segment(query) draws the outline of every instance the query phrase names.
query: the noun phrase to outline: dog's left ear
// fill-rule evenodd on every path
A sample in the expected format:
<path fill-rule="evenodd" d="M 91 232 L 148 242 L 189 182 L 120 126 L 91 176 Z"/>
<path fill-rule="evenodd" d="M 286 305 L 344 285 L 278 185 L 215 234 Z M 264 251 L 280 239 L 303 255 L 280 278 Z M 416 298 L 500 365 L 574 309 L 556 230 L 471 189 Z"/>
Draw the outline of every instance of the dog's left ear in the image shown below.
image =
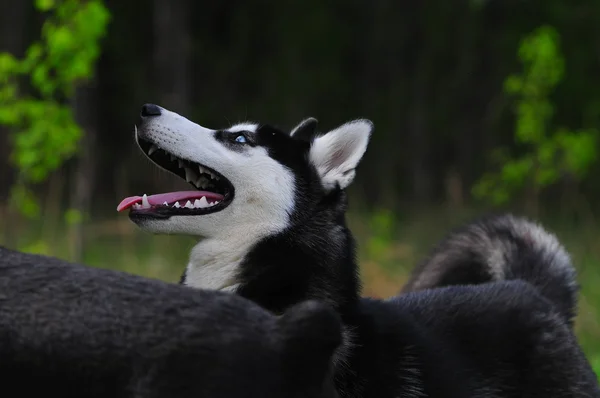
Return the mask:
<path fill-rule="evenodd" d="M 310 141 L 316 133 L 316 129 L 318 122 L 315 118 L 309 117 L 301 122 L 290 132 L 290 136 L 301 140 Z"/>
<path fill-rule="evenodd" d="M 361 160 L 367 148 L 371 133 L 373 129 L 373 123 L 365 119 L 360 119 L 349 122 L 315 139 L 312 143 L 309 156 L 310 161 L 312 162 L 321 178 L 322 184 L 328 191 L 338 186 L 343 189 L 347 187 L 353 180 L 355 176 L 355 169 Z"/>

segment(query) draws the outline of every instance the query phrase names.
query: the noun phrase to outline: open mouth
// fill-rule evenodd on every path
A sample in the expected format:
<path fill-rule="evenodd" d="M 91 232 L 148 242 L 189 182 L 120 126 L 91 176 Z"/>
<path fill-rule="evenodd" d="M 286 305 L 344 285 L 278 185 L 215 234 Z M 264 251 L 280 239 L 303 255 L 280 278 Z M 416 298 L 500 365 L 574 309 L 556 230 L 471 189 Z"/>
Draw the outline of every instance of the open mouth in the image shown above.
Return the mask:
<path fill-rule="evenodd" d="M 166 218 L 176 215 L 203 215 L 221 211 L 230 204 L 233 198 L 234 190 L 233 185 L 224 177 L 214 170 L 202 164 L 179 158 L 147 140 L 137 137 L 138 144 L 146 156 L 158 166 L 176 175 L 185 180 L 193 186 L 196 190 L 174 192 L 151 195 L 135 196 L 123 199 L 117 208 L 118 212 L 130 209 L 130 216 L 150 216 L 156 218 Z"/>

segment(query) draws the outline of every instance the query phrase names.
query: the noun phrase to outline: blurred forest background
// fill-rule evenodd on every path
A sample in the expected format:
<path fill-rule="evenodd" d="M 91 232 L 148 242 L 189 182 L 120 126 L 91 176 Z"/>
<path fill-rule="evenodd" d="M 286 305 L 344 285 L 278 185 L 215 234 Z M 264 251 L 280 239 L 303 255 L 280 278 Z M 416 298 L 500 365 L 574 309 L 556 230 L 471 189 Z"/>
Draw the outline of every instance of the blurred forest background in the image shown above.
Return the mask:
<path fill-rule="evenodd" d="M 179 279 L 194 241 L 186 237 L 144 235 L 114 209 L 123 197 L 182 188 L 187 184 L 151 167 L 133 143 L 133 128 L 142 103 L 157 103 L 213 129 L 248 119 L 272 123 L 288 129 L 307 116 L 317 117 L 323 131 L 356 117 L 370 118 L 375 124 L 374 136 L 351 190 L 349 221 L 358 239 L 366 295 L 385 297 L 397 292 L 413 265 L 452 227 L 489 211 L 508 210 L 534 217 L 556 233 L 570 251 L 579 270 L 582 292 L 577 332 L 596 369 L 600 370 L 600 255 L 598 131 L 600 127 L 600 0 L 439 0 L 417 1 L 377 0 L 291 1 L 93 0 L 0 0 L 0 244 L 171 281 Z"/>

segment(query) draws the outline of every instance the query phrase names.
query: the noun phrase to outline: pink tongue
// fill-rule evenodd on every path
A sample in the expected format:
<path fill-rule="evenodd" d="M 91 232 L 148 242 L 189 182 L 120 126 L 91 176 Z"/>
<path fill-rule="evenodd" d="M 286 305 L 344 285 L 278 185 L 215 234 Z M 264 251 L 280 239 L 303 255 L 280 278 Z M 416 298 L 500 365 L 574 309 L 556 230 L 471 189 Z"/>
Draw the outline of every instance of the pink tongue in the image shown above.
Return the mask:
<path fill-rule="evenodd" d="M 184 206 L 186 201 L 191 199 L 192 203 L 195 199 L 200 199 L 206 196 L 206 200 L 211 202 L 220 201 L 224 198 L 222 195 L 216 193 L 204 191 L 181 191 L 177 192 L 173 192 L 148 196 L 147 198 L 150 205 L 161 205 L 165 202 L 171 205 L 179 201 L 185 201 L 179 205 Z M 118 213 L 125 210 L 137 203 L 142 204 L 142 196 L 134 196 L 123 199 L 117 208 Z"/>

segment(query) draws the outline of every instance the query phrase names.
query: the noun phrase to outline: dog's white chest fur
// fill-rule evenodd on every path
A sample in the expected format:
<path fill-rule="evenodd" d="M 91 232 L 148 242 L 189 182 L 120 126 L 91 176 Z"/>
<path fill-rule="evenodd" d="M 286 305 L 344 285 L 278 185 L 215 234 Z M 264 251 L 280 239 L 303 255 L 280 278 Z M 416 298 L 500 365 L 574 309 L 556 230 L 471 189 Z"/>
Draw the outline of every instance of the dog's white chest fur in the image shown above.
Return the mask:
<path fill-rule="evenodd" d="M 184 284 L 197 288 L 216 290 L 221 290 L 234 292 L 239 285 L 238 273 L 240 269 L 241 263 L 254 242 L 250 242 L 242 239 L 233 241 L 231 240 L 208 239 L 200 242 L 192 249 L 189 262 L 186 271 L 186 276 Z"/>

